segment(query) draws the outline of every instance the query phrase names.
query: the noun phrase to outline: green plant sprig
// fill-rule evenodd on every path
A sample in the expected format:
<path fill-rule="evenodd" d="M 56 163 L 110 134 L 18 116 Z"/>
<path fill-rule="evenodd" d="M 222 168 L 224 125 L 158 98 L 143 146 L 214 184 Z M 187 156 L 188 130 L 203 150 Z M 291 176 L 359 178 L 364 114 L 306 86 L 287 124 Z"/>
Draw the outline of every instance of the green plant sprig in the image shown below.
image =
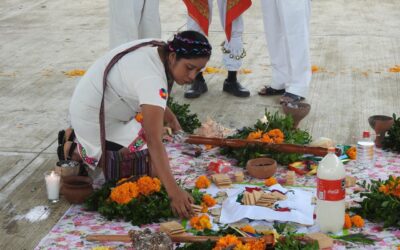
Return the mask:
<path fill-rule="evenodd" d="M 359 233 L 354 233 L 356 234 L 351 234 L 339 236 L 331 236 L 333 239 L 341 241 L 348 242 L 360 245 L 373 245 L 375 242 L 375 240 L 373 236 L 371 235 Z"/>
<path fill-rule="evenodd" d="M 84 205 L 87 210 L 92 211 L 97 211 L 109 220 L 116 219 L 124 219 L 125 221 L 129 221 L 134 225 L 142 225 L 160 221 L 162 219 L 172 217 L 174 216 L 170 207 L 170 201 L 167 192 L 163 186 L 160 191 L 147 196 L 140 196 L 125 204 L 119 204 L 109 199 L 112 187 L 115 187 L 115 182 L 110 182 L 105 184 L 102 188 L 96 191 L 86 200 Z"/>
<path fill-rule="evenodd" d="M 201 124 L 198 118 L 197 114 L 191 114 L 190 108 L 190 104 L 180 104 L 174 101 L 173 97 L 169 97 L 167 103 L 167 105 L 175 115 L 177 118 L 181 126 L 184 131 L 190 134 L 193 134 L 194 130 L 200 127 L 202 125 Z"/>
<path fill-rule="evenodd" d="M 396 228 L 400 228 L 400 201 L 399 197 L 378 191 L 381 186 L 386 185 L 391 182 L 395 182 L 393 176 L 390 176 L 388 180 L 384 181 L 380 180 L 371 180 L 370 183 L 365 180 L 357 185 L 361 186 L 365 191 L 355 192 L 360 194 L 361 201 L 357 202 L 358 206 L 352 208 L 349 210 L 373 222 L 379 223 L 383 223 L 384 228 L 392 227 Z M 400 185 L 399 181 L 395 187 L 395 188 Z"/>
<path fill-rule="evenodd" d="M 227 138 L 236 139 L 246 139 L 250 133 L 260 130 L 265 133 L 273 129 L 280 129 L 283 133 L 285 137 L 285 143 L 305 145 L 311 142 L 311 135 L 306 131 L 298 129 L 293 129 L 293 120 L 292 116 L 280 115 L 278 111 L 272 114 L 266 110 L 265 115 L 268 121 L 267 123 L 264 123 L 259 120 L 251 127 L 245 127 L 237 131 L 237 133 Z M 238 165 L 244 167 L 248 160 L 260 157 L 270 157 L 274 159 L 280 164 L 285 165 L 302 159 L 302 154 L 276 152 L 275 150 L 267 149 L 259 145 L 250 145 L 243 148 L 221 148 L 221 153 L 238 160 Z"/>
<path fill-rule="evenodd" d="M 400 117 L 398 117 L 397 119 L 396 114 L 393 113 L 393 117 L 394 123 L 387 133 L 387 136 L 385 136 L 382 142 L 383 149 L 386 149 L 391 150 L 396 152 L 400 152 Z"/>

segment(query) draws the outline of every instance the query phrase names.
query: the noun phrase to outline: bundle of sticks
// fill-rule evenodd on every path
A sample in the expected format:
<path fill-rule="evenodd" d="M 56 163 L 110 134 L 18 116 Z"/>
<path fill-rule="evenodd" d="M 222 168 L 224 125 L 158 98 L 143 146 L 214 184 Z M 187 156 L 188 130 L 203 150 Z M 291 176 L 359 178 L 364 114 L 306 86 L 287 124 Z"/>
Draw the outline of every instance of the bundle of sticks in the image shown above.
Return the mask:
<path fill-rule="evenodd" d="M 221 147 L 225 147 L 240 148 L 248 146 L 261 146 L 265 148 L 273 150 L 278 152 L 289 153 L 312 154 L 316 156 L 325 156 L 328 152 L 328 148 L 291 144 L 273 144 L 265 142 L 252 140 L 238 139 L 231 139 L 221 138 L 207 137 L 194 135 L 190 135 L 186 138 L 185 142 L 191 144 L 200 144 L 217 146 Z M 336 148 L 336 154 L 340 155 L 341 153 L 340 149 Z"/>
<path fill-rule="evenodd" d="M 204 242 L 209 240 L 215 242 L 221 238 L 218 236 L 200 236 L 180 234 L 178 235 L 169 235 L 172 242 L 179 243 L 187 243 Z M 86 238 L 87 241 L 110 242 L 108 241 L 124 242 L 128 243 L 133 241 L 129 235 L 87 235 Z M 274 245 L 274 234 L 269 234 L 271 235 L 266 235 L 261 238 L 266 240 L 267 245 Z M 254 241 L 260 239 L 256 237 L 238 237 L 238 239 L 244 243 Z"/>

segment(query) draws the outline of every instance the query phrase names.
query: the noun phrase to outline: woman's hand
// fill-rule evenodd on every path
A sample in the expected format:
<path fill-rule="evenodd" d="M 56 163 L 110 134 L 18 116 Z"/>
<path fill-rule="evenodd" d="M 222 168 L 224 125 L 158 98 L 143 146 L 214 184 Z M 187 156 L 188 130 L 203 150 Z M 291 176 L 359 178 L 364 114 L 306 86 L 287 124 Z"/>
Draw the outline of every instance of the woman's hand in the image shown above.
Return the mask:
<path fill-rule="evenodd" d="M 165 110 L 164 116 L 164 120 L 167 124 L 172 130 L 173 133 L 175 133 L 178 131 L 182 130 L 182 128 L 178 120 L 173 112 L 167 107 Z"/>
<path fill-rule="evenodd" d="M 194 201 L 190 194 L 178 187 L 177 191 L 173 192 L 169 195 L 171 202 L 171 207 L 173 212 L 177 215 L 182 218 L 190 218 L 193 214 L 193 213 L 191 205 Z"/>
<path fill-rule="evenodd" d="M 177 133 L 178 131 L 182 131 L 182 128 L 179 122 L 175 116 L 175 119 L 169 122 L 168 124 L 170 128 L 171 128 L 173 133 Z"/>

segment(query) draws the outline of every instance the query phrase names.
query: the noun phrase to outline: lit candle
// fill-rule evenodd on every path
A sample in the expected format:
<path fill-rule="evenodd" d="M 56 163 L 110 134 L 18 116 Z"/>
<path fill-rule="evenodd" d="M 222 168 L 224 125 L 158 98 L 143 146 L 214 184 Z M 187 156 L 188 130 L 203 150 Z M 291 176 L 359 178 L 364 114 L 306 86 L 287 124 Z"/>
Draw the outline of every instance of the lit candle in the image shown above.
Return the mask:
<path fill-rule="evenodd" d="M 49 201 L 53 202 L 57 202 L 59 200 L 60 180 L 60 175 L 56 173 L 53 171 L 49 172 L 46 172 L 45 174 L 45 178 L 47 193 Z"/>

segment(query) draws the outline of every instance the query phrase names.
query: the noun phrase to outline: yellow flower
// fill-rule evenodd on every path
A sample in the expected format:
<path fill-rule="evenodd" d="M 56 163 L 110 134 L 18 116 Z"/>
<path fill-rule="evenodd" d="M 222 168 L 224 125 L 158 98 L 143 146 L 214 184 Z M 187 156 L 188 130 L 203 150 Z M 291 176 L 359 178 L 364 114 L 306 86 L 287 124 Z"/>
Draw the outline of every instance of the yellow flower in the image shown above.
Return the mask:
<path fill-rule="evenodd" d="M 208 206 L 203 202 L 202 201 L 201 206 L 202 206 L 201 213 L 207 213 L 208 211 Z"/>
<path fill-rule="evenodd" d="M 356 215 L 352 217 L 351 216 L 351 221 L 354 225 L 355 226 L 358 228 L 362 228 L 364 225 L 364 221 L 361 216 L 357 215 Z"/>
<path fill-rule="evenodd" d="M 278 183 L 277 180 L 273 177 L 269 177 L 271 178 L 266 179 L 264 183 L 265 183 L 265 185 L 269 187 Z"/>
<path fill-rule="evenodd" d="M 261 138 L 263 133 L 261 130 L 256 130 L 258 131 L 254 132 L 249 133 L 249 134 L 247 138 L 249 140 L 256 140 Z"/>
<path fill-rule="evenodd" d="M 201 176 L 196 180 L 195 185 L 195 187 L 199 189 L 207 188 L 209 187 L 211 183 L 209 179 L 205 176 Z"/>
<path fill-rule="evenodd" d="M 204 195 L 203 195 L 202 199 L 206 206 L 211 207 L 212 207 L 217 203 L 216 200 L 210 195 L 206 194 Z"/>
<path fill-rule="evenodd" d="M 256 233 L 255 229 L 251 226 L 249 225 L 247 225 L 241 228 L 240 229 L 245 232 L 254 234 Z"/>
<path fill-rule="evenodd" d="M 190 219 L 190 223 L 191 227 L 197 230 L 211 229 L 212 226 L 209 217 L 206 215 L 202 215 L 199 217 L 200 216 L 195 216 Z"/>
<path fill-rule="evenodd" d="M 84 75 L 86 71 L 81 69 L 73 69 L 75 70 L 66 71 L 68 72 L 63 72 L 64 74 L 65 75 L 69 77 L 83 76 Z"/>

